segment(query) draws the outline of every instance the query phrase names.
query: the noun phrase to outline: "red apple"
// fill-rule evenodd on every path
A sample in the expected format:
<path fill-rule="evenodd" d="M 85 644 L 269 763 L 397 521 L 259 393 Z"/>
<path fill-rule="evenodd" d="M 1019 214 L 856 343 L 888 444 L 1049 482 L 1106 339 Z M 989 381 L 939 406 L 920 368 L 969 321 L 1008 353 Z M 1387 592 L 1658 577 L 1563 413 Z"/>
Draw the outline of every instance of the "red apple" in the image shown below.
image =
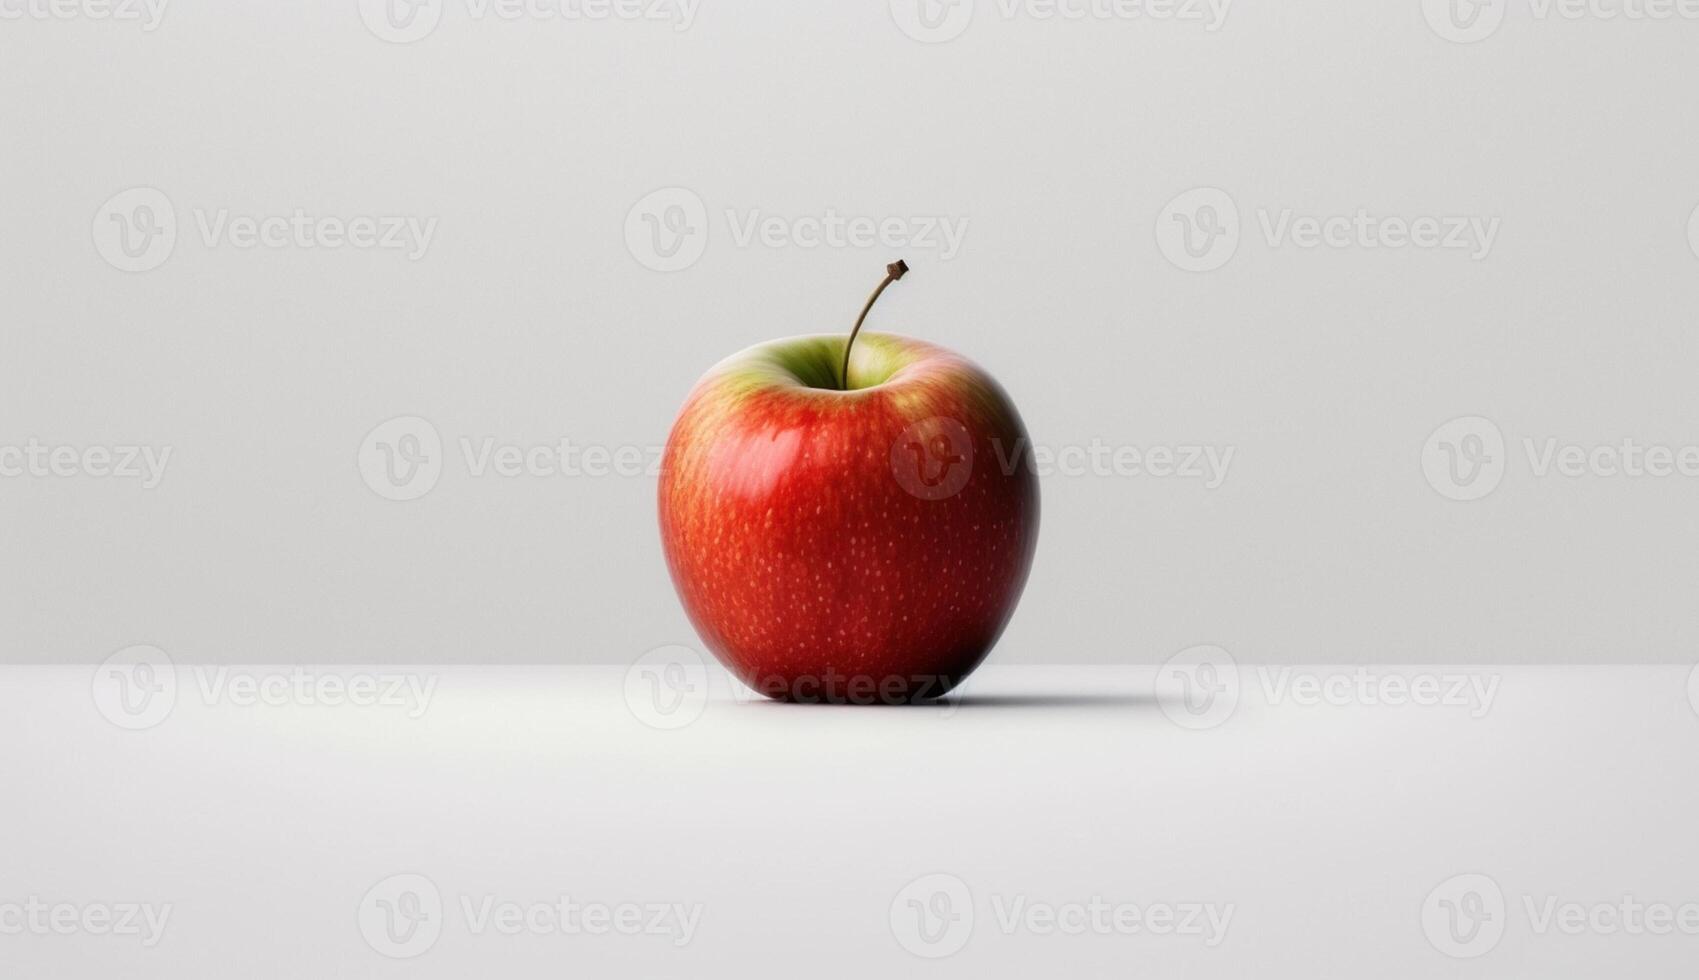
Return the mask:
<path fill-rule="evenodd" d="M 1039 496 L 1026 430 L 1011 400 L 990 375 L 957 353 L 917 340 L 877 332 L 859 336 L 860 318 L 849 336 L 806 336 L 763 343 L 723 360 L 691 392 L 667 440 L 659 489 L 659 523 L 673 582 L 698 633 L 727 668 L 755 691 L 782 700 L 863 703 L 907 702 L 938 697 L 956 685 L 983 660 L 1006 627 L 1026 582 L 1039 530 Z M 895 262 L 861 315 L 907 267 Z"/>

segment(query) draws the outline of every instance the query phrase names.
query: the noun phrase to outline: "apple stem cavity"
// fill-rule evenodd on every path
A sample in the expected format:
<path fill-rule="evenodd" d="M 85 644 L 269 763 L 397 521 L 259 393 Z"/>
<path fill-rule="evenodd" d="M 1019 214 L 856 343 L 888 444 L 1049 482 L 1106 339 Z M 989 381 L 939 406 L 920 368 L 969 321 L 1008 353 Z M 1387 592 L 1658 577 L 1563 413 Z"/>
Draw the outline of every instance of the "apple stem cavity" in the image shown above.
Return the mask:
<path fill-rule="evenodd" d="M 851 390 L 848 381 L 848 371 L 853 344 L 869 312 L 882 293 L 891 283 L 900 279 L 909 271 L 905 261 L 900 259 L 887 265 L 885 277 L 869 297 L 855 322 L 846 344 L 840 378 L 840 390 Z"/>

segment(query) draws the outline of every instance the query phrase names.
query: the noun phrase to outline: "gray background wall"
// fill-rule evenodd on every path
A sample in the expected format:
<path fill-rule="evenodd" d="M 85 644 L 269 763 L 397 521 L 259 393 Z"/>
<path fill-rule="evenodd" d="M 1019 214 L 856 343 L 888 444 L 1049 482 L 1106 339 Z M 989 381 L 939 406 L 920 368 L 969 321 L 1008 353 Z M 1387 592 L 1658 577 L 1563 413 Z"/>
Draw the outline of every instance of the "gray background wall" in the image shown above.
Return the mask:
<path fill-rule="evenodd" d="M 79 474 L 0 476 L 0 650 L 12 662 L 89 662 L 146 642 L 182 661 L 625 662 L 662 643 L 694 642 L 661 563 L 650 475 L 474 477 L 460 442 L 591 446 L 646 457 L 699 372 L 734 349 L 780 335 L 845 329 L 887 260 L 903 255 L 915 272 L 881 301 L 876 323 L 967 352 L 1006 383 L 1038 443 L 1085 467 L 1046 476 L 1041 550 L 1027 596 L 995 658 L 1004 663 L 1155 662 L 1196 643 L 1219 643 L 1247 661 L 1624 662 L 1692 659 L 1699 475 L 1625 477 L 1598 455 L 1575 477 L 1536 468 L 1545 446 L 1699 445 L 1693 318 L 1699 303 L 1699 133 L 1692 124 L 1699 20 L 1569 17 L 1526 0 L 1451 11 L 1433 2 L 1231 4 L 1222 20 L 1041 16 L 1043 6 L 956 5 L 923 22 L 910 4 L 707 3 L 664 21 L 502 15 L 468 0 L 387 11 L 350 3 L 169 5 L 159 23 L 27 15 L 0 24 L 0 446 L 76 446 Z M 329 230 L 241 248 L 241 218 L 406 218 L 432 235 L 402 248 L 348 246 Z M 1072 452 L 1195 445 L 1234 451 L 1223 481 L 1115 473 Z M 1387 247 L 1398 228 L 1354 222 L 1373 217 L 1495 229 L 1489 247 Z M 102 446 L 171 449 L 159 483 L 89 474 L 83 450 Z M 804 245 L 827 212 L 893 228 L 888 242 Z M 1270 235 L 1337 215 L 1354 221 L 1314 248 Z M 426 459 L 385 493 L 378 440 Z M 775 239 L 743 238 L 750 218 L 780 217 Z M 956 248 L 927 231 L 936 218 L 961 234 Z"/>

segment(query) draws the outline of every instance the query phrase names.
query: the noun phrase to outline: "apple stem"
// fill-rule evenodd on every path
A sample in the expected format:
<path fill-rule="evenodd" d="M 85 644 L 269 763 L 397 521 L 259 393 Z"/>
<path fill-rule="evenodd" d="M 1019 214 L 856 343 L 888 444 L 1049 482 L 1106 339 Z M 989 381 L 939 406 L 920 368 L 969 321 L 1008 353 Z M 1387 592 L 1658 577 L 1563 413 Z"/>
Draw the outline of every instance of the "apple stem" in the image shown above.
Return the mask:
<path fill-rule="evenodd" d="M 869 297 L 855 322 L 845 348 L 842 368 L 840 374 L 841 390 L 849 390 L 848 379 L 848 371 L 851 351 L 854 342 L 869 312 L 884 290 L 893 282 L 902 278 L 908 271 L 907 263 L 900 259 L 886 266 L 886 276 Z"/>

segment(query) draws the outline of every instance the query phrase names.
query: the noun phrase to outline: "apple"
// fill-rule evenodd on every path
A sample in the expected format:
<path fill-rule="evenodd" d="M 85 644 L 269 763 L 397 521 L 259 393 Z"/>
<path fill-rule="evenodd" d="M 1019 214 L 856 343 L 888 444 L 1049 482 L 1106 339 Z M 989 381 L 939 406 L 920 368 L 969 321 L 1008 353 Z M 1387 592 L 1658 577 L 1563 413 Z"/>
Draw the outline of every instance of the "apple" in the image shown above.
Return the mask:
<path fill-rule="evenodd" d="M 704 642 L 728 669 L 753 690 L 778 700 L 841 703 L 904 703 L 938 698 L 961 682 L 988 654 L 1010 620 L 1033 562 L 1039 522 L 1039 492 L 1025 426 L 1007 394 L 989 374 L 962 356 L 918 339 L 859 330 L 879 294 L 908 270 L 897 261 L 868 300 L 848 336 L 801 336 L 760 344 L 722 360 L 697 382 L 676 419 L 665 448 L 659 486 L 659 524 L 671 577 L 685 609 Z"/>

